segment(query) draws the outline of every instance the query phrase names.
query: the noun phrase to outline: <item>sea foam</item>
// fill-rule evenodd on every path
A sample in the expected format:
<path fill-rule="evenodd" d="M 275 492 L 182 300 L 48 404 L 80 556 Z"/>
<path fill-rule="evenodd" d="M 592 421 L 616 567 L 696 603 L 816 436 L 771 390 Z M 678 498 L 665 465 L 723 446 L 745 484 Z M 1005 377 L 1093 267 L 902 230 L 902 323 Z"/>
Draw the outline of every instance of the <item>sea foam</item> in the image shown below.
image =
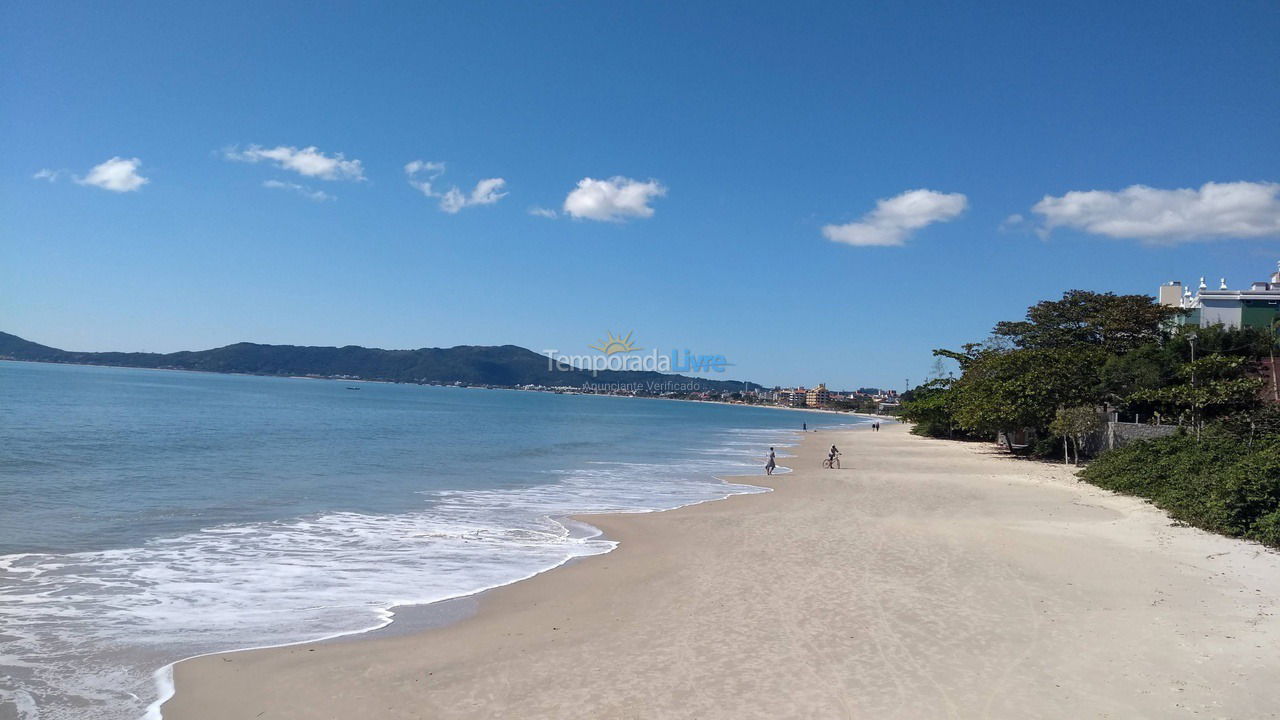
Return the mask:
<path fill-rule="evenodd" d="M 0 707 L 6 703 L 21 720 L 52 720 L 159 717 L 159 705 L 172 690 L 168 666 L 178 659 L 212 652 L 295 643 L 368 630 L 387 624 L 393 606 L 431 603 L 514 582 L 578 558 L 609 551 L 613 542 L 560 519 L 569 514 L 663 510 L 745 492 L 761 492 L 761 487 L 720 482 L 719 476 L 760 472 L 756 456 L 764 445 L 785 446 L 790 432 L 756 429 L 719 432 L 716 443 L 693 448 L 680 461 L 647 463 L 594 461 L 572 470 L 552 471 L 549 481 L 530 486 L 423 492 L 420 510 L 387 514 L 333 512 L 283 521 L 219 525 L 127 548 L 64 554 L 25 553 L 0 557 Z"/>

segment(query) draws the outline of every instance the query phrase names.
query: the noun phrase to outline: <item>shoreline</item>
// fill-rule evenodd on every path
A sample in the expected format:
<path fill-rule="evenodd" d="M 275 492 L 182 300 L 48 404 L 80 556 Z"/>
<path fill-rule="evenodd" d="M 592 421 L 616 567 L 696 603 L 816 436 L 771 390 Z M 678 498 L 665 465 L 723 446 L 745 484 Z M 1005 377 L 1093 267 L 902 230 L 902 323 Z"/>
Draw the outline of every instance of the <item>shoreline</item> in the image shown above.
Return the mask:
<path fill-rule="evenodd" d="M 183 368 L 157 368 L 122 365 L 112 365 L 17 359 L 0 357 L 0 362 L 8 362 L 47 365 L 187 373 L 196 373 L 212 375 L 297 380 L 368 383 L 403 386 L 445 388 L 464 390 L 486 390 L 542 393 L 673 401 L 747 407 L 754 407 L 851 416 L 896 421 L 894 416 L 872 414 L 822 408 L 794 407 L 760 403 L 756 404 L 655 396 L 586 392 L 563 393 L 552 390 L 527 389 L 519 387 L 417 383 L 377 379 L 366 379 L 297 375 L 286 375 L 215 371 Z"/>
<path fill-rule="evenodd" d="M 618 546 L 615 541 L 613 548 L 597 555 L 571 556 L 552 566 L 503 583 L 442 598 L 430 602 L 392 605 L 378 612 L 380 622 L 369 627 L 339 632 L 315 638 L 197 654 L 172 662 L 157 670 L 153 674 L 159 697 L 147 707 L 142 720 L 160 720 L 164 717 L 163 706 L 177 694 L 173 671 L 178 665 L 203 658 L 259 651 L 268 651 L 307 645 L 327 644 L 354 641 L 366 636 L 376 637 L 392 628 L 399 614 L 429 613 L 431 608 L 443 608 L 458 601 L 477 600 L 487 593 L 548 573 L 576 562 L 612 552 Z M 473 610 L 466 614 L 438 622 L 431 620 L 419 623 L 423 629 L 429 629 L 465 619 L 477 611 Z M 589 538 L 604 537 L 604 531 L 588 524 L 597 532 Z M 556 522 L 577 517 L 566 516 L 562 518 L 551 518 Z M 732 496 L 723 497 L 700 502 L 711 502 Z"/>
<path fill-rule="evenodd" d="M 343 496 L 361 498 L 366 495 L 337 474 L 297 453 L 278 466 L 281 480 L 298 479 L 302 494 L 312 493 L 309 477 L 337 477 L 337 503 L 318 495 L 315 512 L 280 513 L 230 501 L 186 526 L 183 518 L 161 526 L 154 544 L 150 526 L 124 527 L 120 536 L 82 531 L 85 547 L 23 549 L 16 571 L 73 562 L 74 568 L 44 575 L 46 586 L 58 588 L 62 576 L 109 577 L 118 572 L 137 581 L 77 596 L 74 603 L 42 603 L 39 583 L 14 583 L 23 604 L 9 613 L 20 625 L 30 617 L 50 632 L 10 639 L 35 664 L 13 677 L 19 701 L 30 697 L 42 713 L 66 712 L 65 708 L 142 718 L 156 701 L 169 698 L 168 665 L 211 652 L 273 647 L 367 632 L 387 626 L 387 609 L 395 606 L 395 631 L 406 627 L 404 606 L 418 607 L 543 573 L 571 557 L 605 552 L 613 543 L 583 538 L 583 528 L 566 520 L 572 532 L 549 520 L 578 511 L 657 510 L 759 488 L 726 486 L 723 478 L 758 469 L 764 445 L 791 445 L 797 419 L 724 410 L 635 405 L 629 412 L 623 402 L 493 394 L 478 405 L 552 412 L 575 407 L 585 433 L 540 431 L 540 438 L 506 444 L 486 472 L 451 463 L 470 456 L 451 448 L 445 473 L 461 467 L 463 483 L 427 467 L 425 481 L 405 472 L 388 479 L 407 500 L 380 501 L 384 512 L 342 510 Z M 115 376 L 120 388 L 184 388 L 196 381 L 142 372 L 68 367 L 39 376 L 50 380 Z M 417 408 L 416 399 L 465 408 L 466 393 L 397 391 L 386 387 L 368 400 L 390 399 Z M 229 379 L 196 387 L 251 386 L 250 405 L 274 396 L 288 384 Z M 406 447 L 429 449 L 452 435 L 408 429 Z M 300 397 L 350 399 L 351 394 L 334 385 L 290 391 Z M 99 694 L 93 685 L 102 670 L 112 673 L 111 689 Z M 265 439 L 257 445 L 271 457 L 283 456 Z M 862 421 L 807 418 L 822 426 Z M 240 420 L 228 414 L 227 432 L 241 432 Z M 601 417 L 607 433 L 596 437 L 593 419 Z M 31 523 L 32 533 L 16 533 L 38 539 L 43 526 Z M 10 708 L 8 692 L 0 692 L 0 706 Z M 367 445 L 346 456 L 366 458 Z M 155 424 L 162 433 L 175 426 L 167 422 Z M 110 540 L 101 559 L 96 544 Z M 136 433 L 144 446 L 152 433 Z M 212 475 L 222 464 L 204 463 Z M 542 413 L 526 416 L 538 426 Z M 23 364 L 12 364 L 16 378 Z"/>
<path fill-rule="evenodd" d="M 558 717 L 568 715 L 668 717 L 819 716 L 1157 716 L 1280 717 L 1280 701 L 1266 694 L 1280 661 L 1268 651 L 1280 637 L 1280 556 L 1248 543 L 1171 525 L 1166 515 L 1143 502 L 1076 482 L 1069 469 L 998 457 L 985 448 L 909 436 L 902 425 L 889 425 L 880 433 L 845 430 L 804 434 L 789 474 L 734 479 L 775 489 L 661 512 L 576 516 L 618 543 L 613 550 L 475 595 L 477 612 L 446 626 L 386 638 L 372 632 L 342 640 L 209 656 L 176 664 L 176 693 L 163 709 L 168 720 L 238 717 Z M 822 471 L 813 467 L 828 439 L 845 447 L 846 471 Z"/>
<path fill-rule="evenodd" d="M 725 476 L 716 478 L 722 485 L 752 487 L 756 490 L 741 492 L 727 492 L 723 495 L 669 508 L 603 513 L 591 513 L 556 516 L 549 518 L 571 532 L 571 524 L 582 526 L 590 531 L 582 539 L 601 539 L 612 544 L 609 549 L 601 553 L 569 556 L 557 564 L 502 583 L 423 603 L 396 604 L 379 611 L 379 622 L 368 627 L 285 643 L 263 645 L 202 653 L 174 661 L 156 670 L 153 676 L 157 689 L 157 699 L 148 705 L 142 720 L 159 720 L 172 716 L 164 714 L 163 706 L 176 696 L 174 671 L 177 666 L 204 658 L 261 651 L 269 651 L 309 645 L 358 642 L 366 638 L 378 639 L 387 634 L 394 637 L 429 630 L 463 621 L 479 611 L 476 607 L 465 613 L 439 618 L 433 608 L 445 608 L 451 604 L 467 601 L 477 603 L 488 594 L 586 560 L 607 555 L 615 551 L 620 544 L 594 522 L 600 518 L 636 516 L 676 511 L 705 504 L 724 501 L 739 495 L 769 494 L 774 488 L 760 484 L 738 481 L 752 479 L 757 476 Z M 826 412 L 863 418 L 868 427 L 842 428 L 842 432 L 869 429 L 870 418 L 894 420 L 893 418 L 826 410 L 807 410 L 812 412 Z M 399 615 L 416 616 L 410 629 L 392 630 Z M 778 447 L 797 447 L 806 434 L 801 430 L 785 430 L 798 437 L 793 444 Z M 780 463 L 773 475 L 785 476 L 793 470 Z M 674 398 L 641 398 L 646 399 L 704 402 Z M 462 389 L 521 390 L 517 388 L 457 388 Z M 806 410 L 802 408 L 771 406 L 785 410 Z M 779 460 L 797 456 L 780 454 Z M 290 379 L 328 379 L 298 377 Z M 715 403 L 729 405 L 738 405 L 733 403 Z"/>

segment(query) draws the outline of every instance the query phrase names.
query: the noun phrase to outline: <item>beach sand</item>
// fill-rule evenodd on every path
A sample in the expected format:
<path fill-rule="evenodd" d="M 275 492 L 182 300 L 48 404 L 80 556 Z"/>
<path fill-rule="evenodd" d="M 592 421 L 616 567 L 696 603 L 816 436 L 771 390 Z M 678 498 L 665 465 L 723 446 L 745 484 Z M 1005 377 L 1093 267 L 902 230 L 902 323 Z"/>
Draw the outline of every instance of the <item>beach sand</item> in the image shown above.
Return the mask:
<path fill-rule="evenodd" d="M 209 656 L 180 663 L 175 670 L 176 696 L 162 708 L 167 720 L 419 718 L 1280 718 L 1280 614 L 1280 554 L 1178 525 L 1149 505 L 1077 482 L 1068 468 L 1001 457 L 988 446 L 911 437 L 903 426 L 887 425 L 878 434 L 864 430 L 806 434 L 796 457 L 781 460 L 797 472 L 747 480 L 777 490 L 660 513 L 590 517 L 620 548 L 478 596 L 477 614 L 445 627 L 413 633 Z M 819 459 L 833 441 L 844 451 L 845 470 L 822 471 Z"/>

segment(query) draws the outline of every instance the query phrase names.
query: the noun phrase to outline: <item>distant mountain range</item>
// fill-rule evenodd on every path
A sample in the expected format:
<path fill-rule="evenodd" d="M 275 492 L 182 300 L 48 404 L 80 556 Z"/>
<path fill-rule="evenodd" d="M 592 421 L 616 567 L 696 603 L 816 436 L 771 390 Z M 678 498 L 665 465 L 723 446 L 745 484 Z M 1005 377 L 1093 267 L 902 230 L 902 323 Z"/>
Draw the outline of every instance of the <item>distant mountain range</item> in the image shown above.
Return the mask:
<path fill-rule="evenodd" d="M 677 386 L 690 390 L 727 392 L 761 388 L 756 384 L 641 371 L 619 371 L 551 370 L 546 356 L 514 345 L 388 350 L 356 346 L 326 347 L 239 343 L 209 350 L 166 353 L 72 352 L 42 345 L 0 331 L 0 359 L 58 363 L 183 370 L 277 376 L 311 376 L 400 382 L 502 386 L 537 385 L 557 387 L 622 384 L 648 387 Z"/>

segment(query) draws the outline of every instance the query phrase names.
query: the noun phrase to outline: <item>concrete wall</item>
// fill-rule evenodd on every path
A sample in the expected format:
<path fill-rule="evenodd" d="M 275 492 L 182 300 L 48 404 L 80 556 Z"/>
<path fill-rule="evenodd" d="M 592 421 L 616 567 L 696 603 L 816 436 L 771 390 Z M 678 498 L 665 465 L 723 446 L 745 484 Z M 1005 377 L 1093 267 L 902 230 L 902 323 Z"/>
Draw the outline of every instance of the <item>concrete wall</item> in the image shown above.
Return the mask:
<path fill-rule="evenodd" d="M 1151 425 L 1139 423 L 1112 422 L 1107 422 L 1106 437 L 1106 442 L 1102 449 L 1110 449 L 1122 446 L 1130 442 L 1168 436 L 1174 434 L 1181 428 L 1177 425 Z"/>
<path fill-rule="evenodd" d="M 1204 299 L 1200 311 L 1200 327 L 1207 327 L 1220 324 L 1229 327 L 1240 327 L 1242 318 L 1242 309 L 1240 301 L 1228 300 Z"/>
<path fill-rule="evenodd" d="M 1159 287 L 1158 302 L 1162 305 L 1176 307 L 1180 305 L 1183 292 L 1183 287 L 1180 283 L 1172 282 Z"/>

